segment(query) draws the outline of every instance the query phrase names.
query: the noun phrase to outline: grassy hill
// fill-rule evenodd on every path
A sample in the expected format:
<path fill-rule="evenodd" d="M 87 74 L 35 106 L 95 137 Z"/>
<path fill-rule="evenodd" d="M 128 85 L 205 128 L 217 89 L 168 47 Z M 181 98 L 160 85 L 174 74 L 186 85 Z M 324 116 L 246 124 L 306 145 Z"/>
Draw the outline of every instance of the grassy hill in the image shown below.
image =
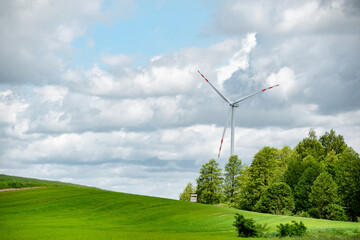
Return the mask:
<path fill-rule="evenodd" d="M 14 191 L 0 192 L 0 239 L 237 239 L 235 230 L 232 225 L 235 213 L 240 212 L 246 217 L 252 217 L 258 223 L 267 223 L 270 228 L 270 232 L 276 232 L 276 225 L 293 221 L 303 221 L 310 231 L 316 229 L 353 229 L 357 232 L 360 227 L 360 223 L 341 222 L 285 216 L 280 216 L 243 211 L 222 207 L 185 202 L 167 199 L 150 197 L 106 191 L 98 189 L 38 180 L 34 180 L 38 184 L 47 187 Z M 33 184 L 32 179 L 18 178 L 17 180 L 13 177 L 2 175 L 0 179 L 24 181 Z"/>

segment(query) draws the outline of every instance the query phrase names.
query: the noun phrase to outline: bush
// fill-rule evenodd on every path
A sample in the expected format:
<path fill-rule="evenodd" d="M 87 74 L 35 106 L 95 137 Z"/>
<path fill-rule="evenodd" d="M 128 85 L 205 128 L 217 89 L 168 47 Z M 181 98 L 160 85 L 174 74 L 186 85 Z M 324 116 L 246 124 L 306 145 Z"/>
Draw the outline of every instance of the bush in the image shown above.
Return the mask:
<path fill-rule="evenodd" d="M 260 235 L 260 231 L 262 228 L 260 224 L 255 224 L 255 221 L 251 218 L 247 219 L 242 215 L 237 213 L 235 216 L 235 220 L 233 224 L 237 229 L 238 235 L 240 237 L 255 237 Z"/>
<path fill-rule="evenodd" d="M 315 218 L 319 219 L 321 217 L 320 210 L 317 208 L 312 208 L 308 211 L 309 215 L 313 218 Z"/>
<path fill-rule="evenodd" d="M 9 188 L 9 184 L 6 182 L 0 182 L 0 189 L 5 189 Z"/>
<path fill-rule="evenodd" d="M 300 221 L 300 223 L 295 222 L 297 221 L 292 221 L 293 224 L 288 224 L 290 223 L 285 224 L 281 224 L 276 227 L 279 229 L 278 234 L 281 236 L 279 237 L 292 236 L 302 236 L 306 233 L 306 229 L 307 229 L 304 224 Z"/>
<path fill-rule="evenodd" d="M 260 200 L 256 203 L 255 208 L 258 211 L 266 213 L 279 214 L 283 215 L 291 213 L 294 208 L 294 202 L 290 187 L 286 184 L 281 182 L 279 183 L 274 183 L 269 186 L 261 195 Z"/>
<path fill-rule="evenodd" d="M 345 211 L 343 207 L 337 204 L 328 204 L 324 209 L 325 215 L 327 219 L 331 220 L 342 221 L 346 221 L 347 219 L 347 217 Z"/>
<path fill-rule="evenodd" d="M 304 217 L 308 218 L 311 217 L 309 213 L 304 211 L 300 211 L 296 213 L 296 216 L 300 217 Z"/>

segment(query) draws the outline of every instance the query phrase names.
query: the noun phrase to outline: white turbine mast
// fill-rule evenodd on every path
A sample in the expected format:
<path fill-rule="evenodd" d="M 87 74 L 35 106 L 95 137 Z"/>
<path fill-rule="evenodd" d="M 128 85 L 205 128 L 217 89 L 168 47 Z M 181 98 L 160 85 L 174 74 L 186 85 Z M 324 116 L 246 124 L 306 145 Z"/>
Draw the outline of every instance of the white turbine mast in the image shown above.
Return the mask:
<path fill-rule="evenodd" d="M 214 90 L 219 94 L 222 99 L 228 103 L 230 107 L 228 115 L 226 119 L 226 121 L 221 140 L 220 145 L 218 156 L 219 159 L 220 155 L 220 154 L 227 126 L 231 115 L 231 135 L 230 152 L 230 156 L 234 156 L 234 134 L 235 136 L 234 129 L 234 109 L 238 107 L 238 103 L 239 103 L 249 98 L 265 91 L 273 88 L 279 86 L 279 84 L 272 86 L 269 87 L 256 92 L 241 98 L 233 102 L 229 101 L 220 91 L 216 89 L 206 77 L 198 70 L 199 73 Z"/>

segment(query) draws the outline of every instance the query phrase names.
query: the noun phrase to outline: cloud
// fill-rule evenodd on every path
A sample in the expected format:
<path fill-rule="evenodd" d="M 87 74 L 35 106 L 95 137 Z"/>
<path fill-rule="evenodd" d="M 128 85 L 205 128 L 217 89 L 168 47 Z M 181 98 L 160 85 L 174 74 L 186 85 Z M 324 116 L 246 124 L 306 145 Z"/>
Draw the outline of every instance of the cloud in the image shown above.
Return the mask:
<path fill-rule="evenodd" d="M 286 144 L 294 147 L 313 127 L 319 136 L 332 128 L 344 137 L 347 143 L 358 151 L 360 146 L 359 111 L 360 96 L 356 90 L 360 88 L 359 57 L 359 7 L 356 1 L 231 1 L 222 1 L 214 11 L 214 20 L 205 29 L 212 31 L 218 41 L 212 44 L 196 46 L 192 45 L 154 56 L 145 64 L 138 67 L 136 55 L 100 50 L 88 65 L 74 65 L 72 58 L 77 50 L 74 41 L 82 38 L 95 53 L 97 46 L 96 37 L 89 33 L 95 25 L 117 26 L 117 19 L 128 16 L 130 24 L 136 16 L 121 10 L 128 8 L 137 11 L 131 3 L 94 1 L 77 1 L 1 2 L 0 30 L 2 30 L 0 52 L 0 173 L 60 180 L 125 192 L 176 198 L 189 181 L 194 183 L 202 164 L 217 155 L 228 106 L 197 72 L 199 70 L 230 99 L 234 100 L 279 82 L 280 86 L 242 102 L 235 111 L 235 151 L 245 163 L 250 164 L 254 154 L 264 146 L 281 147 Z M 220 161 L 221 166 L 225 165 L 229 151 L 230 134 L 226 134 Z"/>
<path fill-rule="evenodd" d="M 58 82 L 61 72 L 68 64 L 68 59 L 73 55 L 73 49 L 71 43 L 77 38 L 84 35 L 92 24 L 99 22 L 105 22 L 114 17 L 112 14 L 119 11 L 120 6 L 116 5 L 111 11 L 103 12 L 102 3 L 100 0 L 81 1 L 54 1 L 4 1 L 0 3 L 0 7 L 3 11 L 0 15 L 0 28 L 2 32 L 0 39 L 1 43 L 0 50 L 0 82 L 12 84 L 25 83 L 51 83 Z"/>
<path fill-rule="evenodd" d="M 252 49 L 256 46 L 256 40 L 255 33 L 250 33 L 252 34 L 247 34 L 246 39 L 243 39 L 242 44 L 242 48 L 238 51 L 233 54 L 233 56 L 229 59 L 228 64 L 217 69 L 216 70 L 217 72 L 217 76 L 219 84 L 221 84 L 226 80 L 231 77 L 232 74 L 236 71 L 240 69 L 243 70 L 247 69 L 249 65 L 248 60 L 249 54 Z"/>
<path fill-rule="evenodd" d="M 335 0 L 330 1 L 310 0 L 292 2 L 288 1 L 267 1 L 263 0 L 253 1 L 241 1 L 229 0 L 222 4 L 216 15 L 216 20 L 214 27 L 216 32 L 230 34 L 245 34 L 249 32 L 256 32 L 271 35 L 294 35 L 313 34 L 317 35 L 326 34 L 353 34 L 355 29 L 356 34 L 359 34 L 359 29 L 356 28 L 360 21 L 358 13 L 359 8 L 356 8 L 357 4 L 353 1 Z"/>

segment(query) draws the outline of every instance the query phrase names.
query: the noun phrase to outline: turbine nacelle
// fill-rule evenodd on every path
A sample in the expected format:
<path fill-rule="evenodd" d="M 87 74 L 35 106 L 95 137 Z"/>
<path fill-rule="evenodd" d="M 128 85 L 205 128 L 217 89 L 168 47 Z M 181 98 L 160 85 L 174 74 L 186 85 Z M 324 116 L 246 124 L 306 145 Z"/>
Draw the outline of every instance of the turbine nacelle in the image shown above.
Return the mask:
<path fill-rule="evenodd" d="M 239 103 L 249 98 L 265 91 L 273 88 L 279 86 L 279 84 L 263 89 L 257 92 L 251 94 L 247 96 L 241 98 L 233 102 L 230 102 L 220 91 L 216 89 L 206 77 L 198 70 L 199 73 L 206 81 L 220 96 L 220 97 L 230 105 L 229 113 L 227 117 L 226 121 L 221 140 L 218 157 L 220 157 L 220 154 L 227 126 L 231 115 L 231 136 L 230 151 L 230 155 L 231 157 L 234 153 L 234 134 L 235 136 L 234 129 L 234 109 L 239 107 Z"/>

